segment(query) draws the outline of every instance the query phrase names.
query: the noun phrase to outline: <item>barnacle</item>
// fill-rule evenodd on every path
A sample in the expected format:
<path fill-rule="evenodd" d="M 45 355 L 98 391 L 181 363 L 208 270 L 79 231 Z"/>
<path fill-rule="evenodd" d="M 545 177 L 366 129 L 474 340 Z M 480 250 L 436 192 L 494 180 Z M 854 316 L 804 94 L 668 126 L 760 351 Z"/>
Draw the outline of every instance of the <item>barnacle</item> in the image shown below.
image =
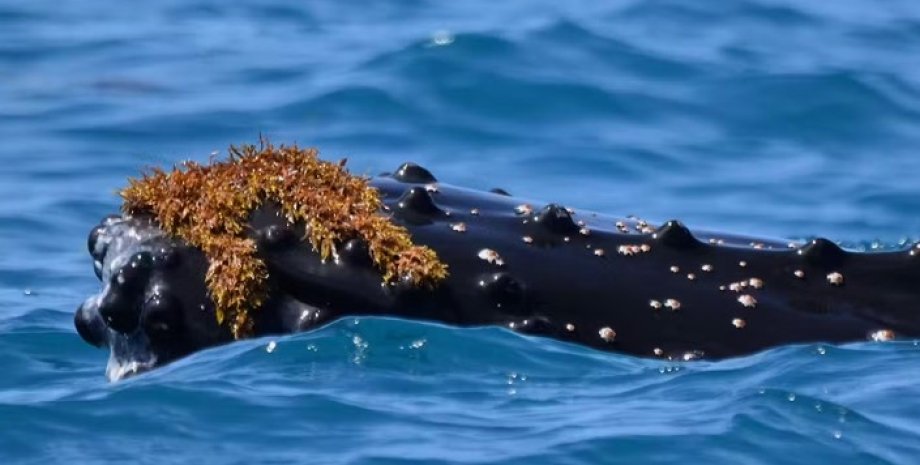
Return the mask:
<path fill-rule="evenodd" d="M 201 249 L 210 262 L 205 279 L 215 306 L 218 323 L 228 323 L 235 338 L 245 337 L 253 329 L 250 312 L 259 308 L 266 297 L 267 269 L 257 252 L 256 243 L 245 234 L 249 212 L 268 201 L 277 204 L 288 222 L 306 225 L 306 240 L 323 259 L 334 258 L 336 244 L 357 236 L 366 241 L 371 258 L 385 283 L 406 282 L 416 286 L 433 287 L 447 276 L 447 267 L 430 248 L 413 244 L 408 231 L 380 213 L 382 203 L 378 191 L 369 185 L 369 179 L 349 174 L 343 161 L 336 163 L 320 160 L 315 149 L 302 149 L 297 146 L 275 146 L 265 140 L 258 145 L 230 146 L 228 159 L 204 165 L 189 161 L 168 171 L 154 168 L 134 179 L 119 193 L 123 199 L 123 211 L 128 214 L 151 213 L 164 231 Z"/>

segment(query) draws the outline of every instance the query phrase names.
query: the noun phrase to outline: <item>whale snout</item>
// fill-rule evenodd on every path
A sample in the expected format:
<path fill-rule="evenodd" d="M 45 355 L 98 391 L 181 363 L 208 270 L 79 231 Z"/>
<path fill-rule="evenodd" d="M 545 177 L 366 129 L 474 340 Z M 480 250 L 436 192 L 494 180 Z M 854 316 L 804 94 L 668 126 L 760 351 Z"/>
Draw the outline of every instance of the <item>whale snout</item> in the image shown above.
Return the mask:
<path fill-rule="evenodd" d="M 90 345 L 101 348 L 108 347 L 111 353 L 107 374 L 114 381 L 169 362 L 199 349 L 203 345 L 213 345 L 227 339 L 226 332 L 217 325 L 203 279 L 206 264 L 199 251 L 173 241 L 148 217 L 108 216 L 90 231 L 86 246 L 93 260 L 93 268 L 102 285 L 98 293 L 86 299 L 75 312 L 74 325 L 79 336 Z"/>
<path fill-rule="evenodd" d="M 77 331 L 81 338 L 89 344 L 100 348 L 106 345 L 107 341 L 107 327 L 104 321 L 94 305 L 95 296 L 90 298 L 78 307 L 74 317 L 74 324 Z"/>

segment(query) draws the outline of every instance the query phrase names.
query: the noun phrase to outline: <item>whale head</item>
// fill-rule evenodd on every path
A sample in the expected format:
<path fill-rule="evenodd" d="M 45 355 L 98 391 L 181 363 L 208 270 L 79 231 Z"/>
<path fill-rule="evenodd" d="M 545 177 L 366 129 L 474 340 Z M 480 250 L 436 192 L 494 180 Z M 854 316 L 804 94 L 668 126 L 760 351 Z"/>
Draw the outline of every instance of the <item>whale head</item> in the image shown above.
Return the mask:
<path fill-rule="evenodd" d="M 96 275 L 102 283 L 100 291 L 86 299 L 75 313 L 75 326 L 80 336 L 91 345 L 111 350 L 106 372 L 107 377 L 114 381 L 152 369 L 200 349 L 231 340 L 229 332 L 218 324 L 214 316 L 213 304 L 207 293 L 204 278 L 207 262 L 201 252 L 166 236 L 148 216 L 109 216 L 92 230 L 88 239 L 88 246 Z"/>

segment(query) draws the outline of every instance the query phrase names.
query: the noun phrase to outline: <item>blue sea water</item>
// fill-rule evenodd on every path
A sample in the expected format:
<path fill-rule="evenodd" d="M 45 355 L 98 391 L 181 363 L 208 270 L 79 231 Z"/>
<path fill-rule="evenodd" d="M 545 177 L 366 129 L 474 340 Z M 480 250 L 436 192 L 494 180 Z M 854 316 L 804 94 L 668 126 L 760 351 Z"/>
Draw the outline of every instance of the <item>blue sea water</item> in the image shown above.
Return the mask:
<path fill-rule="evenodd" d="M 616 214 L 636 213 L 658 221 L 675 217 L 695 226 L 789 238 L 823 236 L 864 248 L 893 247 L 920 236 L 920 6 L 916 0 L 757 0 L 483 1 L 394 0 L 81 2 L 0 0 L 0 464 L 215 463 L 471 464 L 725 463 L 729 464 L 920 463 L 920 349 L 916 341 L 785 347 L 720 362 L 676 363 L 609 354 L 494 328 L 460 329 L 396 319 L 346 319 L 307 334 L 251 340 L 205 351 L 159 370 L 112 385 L 102 376 L 107 354 L 83 343 L 72 329 L 72 311 L 98 286 L 85 247 L 86 234 L 100 217 L 119 208 L 116 190 L 145 166 L 206 159 L 232 143 L 256 142 L 261 134 L 279 142 L 315 145 L 329 158 L 347 157 L 353 171 L 372 174 L 411 160 L 427 166 L 444 182 L 478 188 L 503 187 L 513 193 Z"/>

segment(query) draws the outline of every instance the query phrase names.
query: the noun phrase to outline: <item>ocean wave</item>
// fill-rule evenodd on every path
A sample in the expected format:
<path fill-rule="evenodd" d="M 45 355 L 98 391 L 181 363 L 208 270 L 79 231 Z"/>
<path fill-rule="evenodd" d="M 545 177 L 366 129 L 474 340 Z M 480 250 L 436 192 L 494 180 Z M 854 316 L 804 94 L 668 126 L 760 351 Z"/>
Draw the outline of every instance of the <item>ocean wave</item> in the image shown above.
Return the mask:
<path fill-rule="evenodd" d="M 44 435 L 45 458 L 59 460 L 72 441 L 60 433 L 89 425 L 107 441 L 68 457 L 97 462 L 153 437 L 168 451 L 186 450 L 194 455 L 216 447 L 226 458 L 252 447 L 270 447 L 270 456 L 285 461 L 313 455 L 330 461 L 363 463 L 404 459 L 441 463 L 537 460 L 591 462 L 610 453 L 623 460 L 669 461 L 683 456 L 775 464 L 777 448 L 802 447 L 812 450 L 807 460 L 846 460 L 848 456 L 889 463 L 908 463 L 917 449 L 907 446 L 920 438 L 911 426 L 919 402 L 900 393 L 910 392 L 913 384 L 896 367 L 920 352 L 916 342 L 835 346 L 813 345 L 781 348 L 747 357 L 718 362 L 669 362 L 606 354 L 556 341 L 524 336 L 499 328 L 462 329 L 397 319 L 365 318 L 341 320 L 311 333 L 244 341 L 200 352 L 163 368 L 112 385 L 102 382 L 100 356 L 87 356 L 74 334 L 38 330 L 45 318 L 30 313 L 31 326 L 0 337 L 4 353 L 17 354 L 11 365 L 25 365 L 0 392 L 0 410 L 19 419 L 21 434 Z M 68 358 L 55 351 L 41 357 L 32 346 L 70 346 Z M 135 458 L 144 463 L 147 448 L 141 446 Z M 897 408 L 884 407 L 888 399 L 899 399 Z"/>

